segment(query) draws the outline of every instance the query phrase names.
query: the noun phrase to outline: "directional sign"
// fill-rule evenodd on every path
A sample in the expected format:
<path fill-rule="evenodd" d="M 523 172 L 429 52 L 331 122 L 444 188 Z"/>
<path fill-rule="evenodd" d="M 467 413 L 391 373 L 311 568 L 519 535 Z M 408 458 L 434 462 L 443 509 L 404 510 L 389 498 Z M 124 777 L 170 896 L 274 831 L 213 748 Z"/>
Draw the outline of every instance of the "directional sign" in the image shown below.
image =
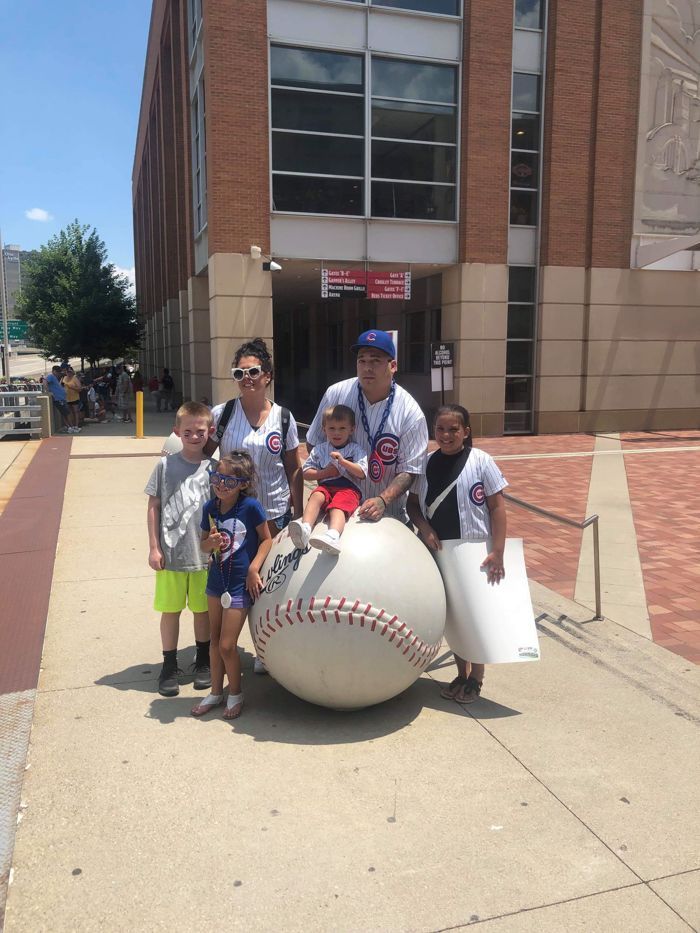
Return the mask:
<path fill-rule="evenodd" d="M 411 272 L 367 272 L 367 299 L 379 299 L 408 300 L 411 296 Z"/>
<path fill-rule="evenodd" d="M 321 275 L 321 298 L 341 298 L 346 296 L 359 297 L 364 297 L 366 290 L 366 274 L 364 270 L 353 270 L 327 269 L 323 268 Z"/>
<path fill-rule="evenodd" d="M 411 296 L 411 272 L 388 272 L 366 271 L 358 269 L 347 270 L 341 269 L 324 268 L 321 273 L 321 298 L 363 297 L 374 300 L 408 300 Z"/>
<path fill-rule="evenodd" d="M 8 319 L 7 323 L 8 329 L 8 340 L 22 340 L 26 339 L 28 332 L 28 322 L 16 319 Z"/>

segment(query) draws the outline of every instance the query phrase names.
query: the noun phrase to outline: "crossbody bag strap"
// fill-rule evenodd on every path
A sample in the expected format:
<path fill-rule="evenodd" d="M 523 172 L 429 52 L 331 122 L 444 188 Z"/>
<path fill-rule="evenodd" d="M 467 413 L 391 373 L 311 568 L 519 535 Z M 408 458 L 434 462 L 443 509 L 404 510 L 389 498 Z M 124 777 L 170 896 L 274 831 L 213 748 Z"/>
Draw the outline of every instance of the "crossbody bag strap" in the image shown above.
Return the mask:
<path fill-rule="evenodd" d="M 460 477 L 458 476 L 454 481 L 441 492 L 431 504 L 432 505 L 426 507 L 426 516 L 429 521 L 432 518 L 434 514 L 445 499 L 456 486 Z"/>
<path fill-rule="evenodd" d="M 426 506 L 426 517 L 430 520 L 445 499 L 456 486 L 462 474 L 471 453 L 471 448 L 469 448 L 465 462 L 460 472 L 453 482 L 448 485 L 433 501 L 430 506 Z"/>
<path fill-rule="evenodd" d="M 282 407 L 281 410 L 281 439 L 282 441 L 280 455 L 283 457 L 286 450 L 286 443 L 288 431 L 289 430 L 291 414 L 289 409 Z"/>
<path fill-rule="evenodd" d="M 234 398 L 227 401 L 218 423 L 215 435 L 216 445 L 215 450 L 219 447 L 221 440 L 232 415 L 237 399 Z"/>

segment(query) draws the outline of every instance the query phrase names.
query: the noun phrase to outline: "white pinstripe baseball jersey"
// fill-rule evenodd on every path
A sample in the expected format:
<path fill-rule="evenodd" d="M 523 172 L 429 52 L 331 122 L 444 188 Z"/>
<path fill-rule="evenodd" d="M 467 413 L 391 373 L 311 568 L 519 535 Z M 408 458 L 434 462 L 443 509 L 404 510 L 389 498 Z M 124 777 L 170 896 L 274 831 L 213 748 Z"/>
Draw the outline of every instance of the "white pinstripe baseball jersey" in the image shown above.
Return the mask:
<path fill-rule="evenodd" d="M 486 498 L 504 489 L 508 484 L 503 475 L 491 456 L 478 448 L 472 448 L 471 452 L 457 482 L 456 488 L 461 534 L 462 539 L 477 541 L 489 539 L 491 532 L 490 515 Z M 423 514 L 431 503 L 426 503 L 428 484 L 426 475 L 422 475 L 418 487 L 417 492 Z M 438 507 L 438 511 L 450 500 L 448 496 L 444 503 Z M 436 450 L 428 459 L 437 454 Z"/>
<path fill-rule="evenodd" d="M 234 450 L 245 450 L 251 457 L 258 473 L 259 485 L 257 496 L 270 520 L 276 519 L 285 514 L 290 503 L 290 491 L 282 457 L 281 445 L 282 441 L 281 407 L 274 402 L 264 423 L 258 428 L 252 428 L 245 415 L 241 402 L 237 400 L 221 440 L 218 456 L 223 456 Z M 299 446 L 297 424 L 291 413 L 285 448 L 292 451 Z M 225 404 L 214 406 L 212 411 L 215 428 L 220 420 Z"/>
<path fill-rule="evenodd" d="M 329 441 L 324 441 L 315 447 L 303 465 L 302 470 L 312 469 L 323 470 L 333 462 L 340 474 L 337 478 L 326 479 L 322 481 L 323 485 L 339 486 L 351 484 L 359 489 L 361 481 L 349 474 L 341 464 L 331 458 L 331 453 L 337 451 L 341 453 L 344 459 L 356 464 L 362 468 L 366 477 L 368 468 L 367 455 L 361 446 L 355 442 L 349 441 L 343 448 L 336 448 Z"/>
<path fill-rule="evenodd" d="M 369 474 L 365 480 L 357 482 L 364 499 L 380 495 L 398 473 L 420 474 L 424 472 L 428 441 L 428 433 L 426 421 L 422 411 L 415 399 L 398 384 L 390 412 L 375 448 L 383 466 L 383 476 L 375 482 Z M 353 436 L 356 442 L 371 455 L 370 441 L 363 426 L 358 397 L 359 380 L 355 377 L 332 385 L 327 390 L 307 434 L 308 443 L 314 445 L 326 440 L 321 426 L 323 409 L 339 404 L 347 405 L 355 412 L 356 422 Z M 372 405 L 365 399 L 365 406 L 370 433 L 373 437 L 379 429 L 386 406 L 386 398 Z M 407 518 L 405 511 L 406 494 L 388 505 L 386 514 L 406 522 Z"/>

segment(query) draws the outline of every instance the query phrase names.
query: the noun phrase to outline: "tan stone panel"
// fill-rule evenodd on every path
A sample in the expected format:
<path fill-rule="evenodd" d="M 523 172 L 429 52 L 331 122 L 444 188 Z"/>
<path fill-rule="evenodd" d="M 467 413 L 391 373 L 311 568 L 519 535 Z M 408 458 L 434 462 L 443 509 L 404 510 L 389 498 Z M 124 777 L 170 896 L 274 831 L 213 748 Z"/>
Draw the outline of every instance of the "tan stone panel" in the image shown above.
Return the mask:
<path fill-rule="evenodd" d="M 700 340 L 700 311 L 697 306 L 682 307 L 658 304 L 645 306 L 635 305 L 591 305 L 589 339 L 595 340 L 632 338 L 654 340 Z M 700 279 L 695 280 L 700 288 Z"/>
<path fill-rule="evenodd" d="M 208 308 L 209 298 L 209 284 L 207 275 L 191 277 L 188 281 L 188 304 L 191 309 L 200 308 Z"/>
<path fill-rule="evenodd" d="M 692 408 L 686 409 L 659 409 L 653 412 L 647 409 L 622 411 L 616 410 L 582 412 L 579 417 L 580 426 L 577 430 L 584 431 L 611 431 L 672 430 L 689 430 L 696 429 L 698 424 L 697 410 Z"/>
<path fill-rule="evenodd" d="M 479 378 L 469 377 L 456 377 L 455 382 L 455 395 L 459 404 L 474 412 L 502 412 L 504 408 L 504 400 L 505 386 L 503 377 L 483 377 Z"/>
<path fill-rule="evenodd" d="M 218 253 L 209 257 L 208 275 L 209 283 L 209 299 L 219 296 L 257 296 L 271 298 L 272 292 L 271 273 L 262 271 L 262 260 L 255 260 L 241 254 L 233 253 Z"/>
<path fill-rule="evenodd" d="M 536 430 L 538 434 L 557 434 L 576 433 L 582 430 L 579 425 L 579 413 L 575 411 L 571 412 L 561 412 L 553 411 L 551 412 L 542 412 L 536 415 Z"/>
<path fill-rule="evenodd" d="M 211 377 L 211 392 L 212 404 L 215 405 L 224 402 L 236 394 L 234 390 L 232 390 L 230 378 L 216 377 Z"/>
<path fill-rule="evenodd" d="M 482 302 L 470 301 L 450 305 L 442 308 L 442 336 L 444 340 L 477 339 L 489 339 L 504 340 L 507 332 L 507 305 L 502 302 Z"/>
<path fill-rule="evenodd" d="M 578 411 L 580 400 L 580 376 L 549 376 L 539 377 L 536 381 L 536 404 L 537 410 L 542 412 L 553 411 Z"/>
<path fill-rule="evenodd" d="M 549 340 L 541 342 L 539 351 L 538 372 L 541 376 L 557 376 L 577 374 L 581 371 L 583 342 L 575 340 Z"/>
<path fill-rule="evenodd" d="M 194 308 L 189 311 L 189 329 L 193 339 L 198 340 L 209 340 L 210 332 L 210 314 L 208 300 L 206 306 L 202 308 Z"/>
<path fill-rule="evenodd" d="M 592 304 L 629 305 L 645 305 L 666 307 L 677 306 L 685 306 L 692 307 L 697 311 L 700 294 L 700 285 L 696 272 L 670 270 L 613 269 L 593 268 L 590 273 L 591 279 L 590 300 Z"/>
<path fill-rule="evenodd" d="M 680 375 L 693 375 L 697 374 L 700 357 L 700 341 L 641 341 L 628 340 L 624 341 L 591 341 L 588 347 L 588 375 L 655 375 L 659 374 Z"/>
<path fill-rule="evenodd" d="M 615 376 L 589 377 L 587 381 L 586 394 L 586 410 L 592 410 L 656 408 L 700 408 L 700 385 L 697 376 L 666 376 L 661 374 L 657 376 Z"/>
<path fill-rule="evenodd" d="M 247 339 L 238 333 L 230 337 L 224 337 L 212 338 L 210 342 L 211 364 L 211 376 L 225 378 L 230 381 L 230 372 L 235 353 L 238 347 Z"/>
<path fill-rule="evenodd" d="M 584 334 L 585 310 L 583 304 L 544 303 L 540 309 L 539 335 L 542 340 L 567 340 L 582 339 Z"/>
<path fill-rule="evenodd" d="M 585 284 L 586 270 L 580 267 L 554 266 L 546 266 L 542 269 L 540 281 L 540 298 L 542 302 L 561 304 L 582 304 L 585 300 Z"/>
<path fill-rule="evenodd" d="M 493 301 L 502 302 L 507 301 L 508 275 L 508 266 L 500 264 L 465 263 L 443 273 L 443 301 L 448 302 L 457 300 L 470 301 Z"/>
<path fill-rule="evenodd" d="M 211 349 L 209 341 L 204 342 L 200 341 L 190 342 L 190 371 L 193 373 L 211 375 Z"/>
<path fill-rule="evenodd" d="M 479 436 L 499 436 L 503 435 L 504 427 L 504 417 L 503 413 L 485 413 L 480 416 L 480 425 Z"/>
<path fill-rule="evenodd" d="M 456 345 L 456 364 L 455 369 L 459 376 L 466 378 L 478 376 L 494 376 L 501 377 L 505 376 L 505 342 L 501 340 L 461 340 Z"/>
<path fill-rule="evenodd" d="M 234 333 L 243 335 L 238 344 L 255 336 L 272 337 L 272 299 L 268 297 L 219 296 L 210 301 L 210 335 L 212 339 L 224 337 Z"/>

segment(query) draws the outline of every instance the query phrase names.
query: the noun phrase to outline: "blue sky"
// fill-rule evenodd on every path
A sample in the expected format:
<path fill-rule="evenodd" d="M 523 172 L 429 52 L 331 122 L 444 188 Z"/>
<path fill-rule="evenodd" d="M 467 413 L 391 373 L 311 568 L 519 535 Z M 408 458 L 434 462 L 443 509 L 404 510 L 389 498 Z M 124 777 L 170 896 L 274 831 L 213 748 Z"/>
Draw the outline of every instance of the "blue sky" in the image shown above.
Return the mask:
<path fill-rule="evenodd" d="M 131 198 L 131 176 L 151 4 L 150 0 L 0 0 L 0 74 L 2 93 L 2 118 L 0 125 L 0 226 L 4 243 L 16 243 L 26 249 L 37 248 L 74 219 L 95 227 L 108 248 L 109 260 L 124 271 L 133 268 L 133 244 Z"/>

